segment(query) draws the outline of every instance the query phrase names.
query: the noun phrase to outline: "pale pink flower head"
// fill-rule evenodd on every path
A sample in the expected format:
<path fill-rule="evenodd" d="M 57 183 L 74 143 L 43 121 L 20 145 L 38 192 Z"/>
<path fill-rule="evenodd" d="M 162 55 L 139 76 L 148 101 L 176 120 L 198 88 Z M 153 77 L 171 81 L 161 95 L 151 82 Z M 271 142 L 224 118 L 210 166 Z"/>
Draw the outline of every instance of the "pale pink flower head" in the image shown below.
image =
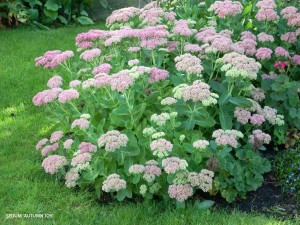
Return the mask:
<path fill-rule="evenodd" d="M 106 151 L 109 152 L 113 152 L 123 147 L 126 147 L 129 140 L 127 136 L 125 134 L 121 134 L 119 131 L 115 130 L 111 130 L 104 134 L 99 137 L 98 141 L 98 145 L 99 147 L 103 147 L 104 146 Z"/>
<path fill-rule="evenodd" d="M 215 29 L 214 28 L 210 28 L 206 27 L 201 29 L 200 30 L 195 36 L 196 40 L 201 41 L 204 43 L 208 43 L 209 38 L 216 35 L 217 33 Z"/>
<path fill-rule="evenodd" d="M 122 70 L 117 73 L 112 75 L 111 78 L 110 83 L 112 91 L 113 90 L 115 90 L 119 92 L 122 92 L 126 90 L 132 85 L 133 85 L 134 81 L 132 77 L 128 75 L 128 70 Z"/>
<path fill-rule="evenodd" d="M 74 55 L 73 51 L 68 51 L 70 50 L 63 52 L 55 56 L 51 61 L 49 67 L 54 68 L 55 68 L 68 59 L 74 56 Z"/>
<path fill-rule="evenodd" d="M 251 93 L 252 98 L 256 101 L 261 101 L 265 99 L 265 94 L 263 89 L 259 88 L 256 88 L 252 90 Z"/>
<path fill-rule="evenodd" d="M 87 119 L 83 118 L 78 119 L 74 120 L 71 126 L 72 130 L 73 129 L 77 127 L 80 129 L 84 130 L 85 129 L 89 128 L 90 124 L 90 123 Z"/>
<path fill-rule="evenodd" d="M 69 85 L 70 88 L 74 88 L 80 86 L 81 85 L 81 81 L 79 80 L 74 80 L 70 82 Z"/>
<path fill-rule="evenodd" d="M 192 31 L 189 27 L 189 22 L 186 20 L 177 20 L 179 21 L 175 21 L 175 26 L 173 30 L 173 33 L 177 35 L 182 36 L 188 37 L 192 35 L 193 33 L 193 29 Z"/>
<path fill-rule="evenodd" d="M 172 105 L 176 103 L 178 101 L 174 98 L 172 97 L 168 97 L 161 100 L 161 105 Z"/>
<path fill-rule="evenodd" d="M 259 114 L 253 114 L 250 118 L 250 123 L 254 125 L 259 125 L 259 126 L 263 124 L 265 121 L 265 120 L 264 116 L 263 116 Z"/>
<path fill-rule="evenodd" d="M 80 58 L 86 61 L 91 61 L 98 57 L 99 55 L 100 57 L 101 51 L 101 50 L 97 48 L 95 48 L 93 49 L 84 51 L 80 56 Z"/>
<path fill-rule="evenodd" d="M 300 55 L 294 55 L 291 59 L 292 63 L 298 65 L 300 65 Z"/>
<path fill-rule="evenodd" d="M 68 139 L 63 143 L 63 147 L 66 149 L 70 149 L 72 145 L 74 142 L 74 140 L 72 139 Z"/>
<path fill-rule="evenodd" d="M 267 48 L 258 48 L 256 52 L 256 55 L 257 59 L 262 60 L 270 59 L 272 55 L 273 51 L 271 49 Z"/>
<path fill-rule="evenodd" d="M 169 72 L 166 70 L 159 69 L 155 67 L 153 68 L 151 68 L 150 73 L 149 83 L 154 83 L 159 81 L 164 80 L 169 76 Z"/>
<path fill-rule="evenodd" d="M 132 52 L 137 52 L 141 50 L 141 48 L 139 47 L 130 47 L 129 46 L 128 51 L 134 53 Z"/>
<path fill-rule="evenodd" d="M 167 174 L 175 174 L 177 171 L 182 170 L 186 170 L 186 169 L 188 165 L 186 161 L 187 160 L 183 160 L 177 157 L 169 157 L 167 158 L 162 160 L 162 165 L 164 169 Z"/>
<path fill-rule="evenodd" d="M 161 23 L 163 16 L 164 18 L 165 12 L 160 8 L 155 8 L 157 7 L 145 10 L 142 10 L 142 11 L 139 17 L 143 20 L 142 24 L 152 25 L 156 25 Z"/>
<path fill-rule="evenodd" d="M 260 130 L 255 130 L 251 133 L 253 134 L 249 136 L 249 142 L 253 144 L 257 142 L 258 141 L 262 143 L 260 144 L 269 144 L 269 143 L 271 140 L 271 136 L 268 134 L 264 133 Z"/>
<path fill-rule="evenodd" d="M 297 26 L 295 27 L 300 27 L 300 13 L 296 13 L 294 14 L 290 14 L 290 15 L 288 19 L 288 26 L 292 27 Z"/>
<path fill-rule="evenodd" d="M 238 1 L 225 0 L 223 1 L 216 1 L 210 6 L 209 11 L 214 11 L 218 18 L 224 18 L 228 16 L 234 16 L 242 13 L 243 9 L 243 8 L 242 4 Z"/>
<path fill-rule="evenodd" d="M 206 140 L 198 140 L 193 143 L 193 147 L 197 149 L 202 150 L 207 148 L 208 145 L 209 147 L 209 142 Z"/>
<path fill-rule="evenodd" d="M 89 153 L 85 152 L 86 153 L 79 154 L 72 159 L 71 164 L 72 166 L 76 166 L 80 164 L 84 164 L 91 161 L 92 157 Z"/>
<path fill-rule="evenodd" d="M 42 56 L 35 58 L 35 66 L 43 66 L 45 68 L 50 68 L 51 66 L 50 67 L 51 62 L 55 57 L 61 53 L 61 51 L 59 50 L 51 50 L 53 51 L 48 51 Z"/>
<path fill-rule="evenodd" d="M 111 76 L 108 75 L 104 73 L 101 73 L 96 75 L 94 80 L 92 86 L 98 87 L 98 88 L 103 86 L 110 85 L 111 83 Z"/>
<path fill-rule="evenodd" d="M 80 176 L 77 169 L 75 168 L 71 168 L 70 171 L 67 172 L 65 176 L 65 185 L 69 188 L 74 187 L 76 186 L 76 182 L 80 177 Z"/>
<path fill-rule="evenodd" d="M 58 149 L 59 145 L 58 143 L 55 143 L 51 145 L 46 145 L 41 151 L 41 155 L 43 156 L 48 155 L 46 154 L 52 151 L 56 151 Z"/>
<path fill-rule="evenodd" d="M 141 10 L 137 8 L 133 7 L 127 7 L 129 8 L 124 8 L 113 11 L 111 15 L 106 19 L 106 24 L 109 26 L 113 25 L 115 23 L 121 23 L 129 21 L 132 18 L 138 15 L 139 15 Z"/>
<path fill-rule="evenodd" d="M 88 41 L 84 41 L 77 44 L 77 45 L 79 49 L 77 50 L 84 50 L 82 49 L 92 48 L 94 44 L 93 42 Z"/>
<path fill-rule="evenodd" d="M 151 142 L 150 147 L 150 148 L 154 155 L 156 155 L 161 158 L 165 156 L 168 156 L 170 152 L 171 152 L 173 148 L 173 144 L 165 139 L 160 138 L 160 139 L 155 140 Z"/>
<path fill-rule="evenodd" d="M 97 150 L 97 146 L 92 144 L 93 143 L 87 142 L 81 142 L 79 145 L 80 153 L 91 152 L 96 152 Z"/>
<path fill-rule="evenodd" d="M 268 79 L 275 79 L 277 76 L 277 74 L 271 71 L 269 74 L 263 74 L 262 77 L 263 80 Z"/>
<path fill-rule="evenodd" d="M 184 47 L 184 51 L 187 52 L 195 53 L 199 53 L 203 51 L 203 49 L 197 44 L 186 43 Z"/>
<path fill-rule="evenodd" d="M 158 163 L 154 160 L 150 160 L 146 162 L 146 164 L 143 178 L 148 182 L 152 182 L 154 181 L 156 177 L 160 176 L 162 173 L 161 169 L 158 167 Z"/>
<path fill-rule="evenodd" d="M 50 143 L 53 143 L 59 141 L 63 136 L 63 132 L 61 131 L 56 131 L 52 133 L 50 137 Z"/>
<path fill-rule="evenodd" d="M 180 202 L 183 202 L 193 195 L 193 189 L 191 185 L 189 184 L 172 184 L 174 185 L 170 185 L 168 189 L 168 193 L 170 197 L 171 198 L 175 199 Z"/>
<path fill-rule="evenodd" d="M 54 174 L 58 172 L 59 169 L 63 167 L 66 163 L 66 158 L 63 156 L 55 155 L 51 155 L 44 159 L 42 163 L 42 167 L 43 167 L 46 173 Z"/>
<path fill-rule="evenodd" d="M 273 0 L 262 0 L 257 2 L 256 7 L 260 9 L 275 9 L 277 7 L 275 1 Z"/>
<path fill-rule="evenodd" d="M 36 150 L 40 150 L 48 141 L 48 139 L 46 138 L 42 139 L 36 144 Z"/>
<path fill-rule="evenodd" d="M 280 13 L 281 14 L 283 18 L 288 19 L 293 15 L 297 13 L 298 11 L 299 10 L 295 7 L 293 6 L 290 6 L 283 8 Z"/>
<path fill-rule="evenodd" d="M 255 18 L 259 21 L 274 21 L 279 19 L 279 17 L 274 9 L 268 8 L 262 8 L 264 9 L 259 9 L 259 10 L 256 15 Z"/>
<path fill-rule="evenodd" d="M 71 89 L 67 89 L 69 90 L 63 90 L 58 96 L 58 101 L 61 103 L 65 103 L 79 98 L 79 92 L 77 90 Z"/>
<path fill-rule="evenodd" d="M 129 60 L 128 63 L 129 66 L 132 67 L 140 63 L 141 62 L 137 59 L 132 59 L 134 60 Z"/>
<path fill-rule="evenodd" d="M 49 90 L 45 90 L 41 92 L 40 92 L 34 96 L 32 100 L 35 106 L 46 105 L 48 103 L 50 103 L 57 99 L 58 95 L 62 92 L 62 89 L 60 88 L 54 88 Z"/>
<path fill-rule="evenodd" d="M 54 76 L 48 80 L 47 85 L 49 88 L 57 88 L 61 86 L 62 84 L 62 80 L 63 80 L 61 76 Z"/>
<path fill-rule="evenodd" d="M 175 64 L 175 66 L 178 71 L 186 72 L 188 74 L 196 74 L 200 75 L 204 68 L 201 64 L 201 60 L 198 57 L 194 56 L 189 53 L 185 53 L 185 54 L 175 57 L 176 66 Z"/>
<path fill-rule="evenodd" d="M 257 35 L 258 41 L 263 43 L 266 42 L 274 42 L 274 37 L 271 35 L 267 34 L 263 32 L 262 32 Z"/>
<path fill-rule="evenodd" d="M 103 64 L 99 66 L 94 68 L 92 72 L 94 75 L 101 73 L 105 73 L 108 74 L 112 68 L 112 66 L 110 64 L 106 63 Z"/>
<path fill-rule="evenodd" d="M 145 170 L 145 166 L 143 165 L 135 164 L 129 167 L 129 173 L 134 174 L 140 174 L 144 172 Z"/>
<path fill-rule="evenodd" d="M 238 144 L 237 139 L 243 137 L 243 134 L 240 132 L 236 130 L 227 130 L 217 129 L 219 130 L 215 130 L 212 135 L 213 138 L 216 138 L 215 141 L 218 146 L 224 145 L 228 145 L 234 148 L 237 148 Z"/>
<path fill-rule="evenodd" d="M 280 39 L 283 41 L 285 41 L 289 43 L 296 43 L 297 41 L 297 37 L 295 32 L 288 32 L 286 33 L 282 35 L 281 35 Z"/>
<path fill-rule="evenodd" d="M 245 109 L 238 107 L 236 107 L 234 113 L 235 118 L 236 116 L 237 121 L 241 123 L 242 124 L 247 124 L 251 116 L 251 112 Z"/>
<path fill-rule="evenodd" d="M 122 189 L 125 189 L 126 187 L 126 181 L 120 178 L 121 177 L 117 174 L 110 174 L 103 183 L 102 190 L 105 192 L 117 192 Z"/>
<path fill-rule="evenodd" d="M 167 49 L 170 51 L 177 51 L 178 49 L 178 45 L 180 44 L 176 41 L 169 41 L 167 44 Z"/>

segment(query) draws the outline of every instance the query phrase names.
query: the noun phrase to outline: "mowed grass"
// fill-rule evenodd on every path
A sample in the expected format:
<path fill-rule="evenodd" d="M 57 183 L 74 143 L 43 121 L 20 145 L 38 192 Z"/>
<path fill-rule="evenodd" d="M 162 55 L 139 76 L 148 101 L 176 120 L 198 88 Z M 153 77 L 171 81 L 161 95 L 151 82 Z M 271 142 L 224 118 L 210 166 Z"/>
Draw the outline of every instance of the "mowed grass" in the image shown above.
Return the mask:
<path fill-rule="evenodd" d="M 74 39 L 77 33 L 97 28 L 103 28 L 102 24 L 88 27 L 63 28 L 49 31 L 33 31 L 24 29 L 8 31 L 0 31 L 0 170 L 0 224 L 54 224 L 63 225 L 68 224 L 73 225 L 77 224 L 84 225 L 101 224 L 116 225 L 155 224 L 178 224 L 182 225 L 191 224 L 241 225 L 246 224 L 256 225 L 269 224 L 300 224 L 296 222 L 288 221 L 281 222 L 273 218 L 268 218 L 262 215 L 247 214 L 236 211 L 199 211 L 190 206 L 185 209 L 177 210 L 170 206 L 165 206 L 159 203 L 148 204 L 136 203 L 116 203 L 107 205 L 98 203 L 93 193 L 68 189 L 53 176 L 45 174 L 41 166 L 41 156 L 35 149 L 36 142 L 51 132 L 51 125 L 46 119 L 42 108 L 34 107 L 31 101 L 32 97 L 38 92 L 45 89 L 47 80 L 51 77 L 51 72 L 34 66 L 34 58 L 41 55 L 48 50 L 61 49 L 59 50 L 75 49 L 75 43 Z M 26 214 L 54 214 L 50 219 L 24 218 L 7 219 L 7 214 Z"/>

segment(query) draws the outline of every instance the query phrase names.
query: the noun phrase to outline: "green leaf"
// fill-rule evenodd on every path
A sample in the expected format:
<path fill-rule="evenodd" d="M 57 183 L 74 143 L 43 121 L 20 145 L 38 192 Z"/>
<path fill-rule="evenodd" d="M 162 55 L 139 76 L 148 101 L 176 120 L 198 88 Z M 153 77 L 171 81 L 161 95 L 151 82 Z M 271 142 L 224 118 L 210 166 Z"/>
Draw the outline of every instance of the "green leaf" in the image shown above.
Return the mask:
<path fill-rule="evenodd" d="M 68 22 L 63 16 L 59 15 L 58 18 L 62 24 L 67 25 L 68 23 Z"/>
<path fill-rule="evenodd" d="M 246 107 L 251 107 L 252 105 L 251 101 L 246 98 L 242 97 L 232 97 L 228 100 L 232 103 L 239 106 Z"/>
<path fill-rule="evenodd" d="M 117 194 L 117 200 L 119 201 L 123 201 L 126 197 L 126 189 L 122 189 L 118 191 Z"/>
<path fill-rule="evenodd" d="M 232 129 L 232 119 L 231 117 L 227 112 L 223 111 L 221 107 L 220 108 L 219 118 L 221 127 L 224 130 L 228 130 Z"/>
<path fill-rule="evenodd" d="M 57 19 L 58 15 L 58 12 L 56 11 L 49 10 L 45 8 L 44 9 L 44 13 L 47 17 L 53 21 Z"/>
<path fill-rule="evenodd" d="M 185 202 L 176 201 L 176 208 L 180 209 L 184 209 L 185 207 Z"/>
<path fill-rule="evenodd" d="M 91 25 L 95 23 L 88 17 L 84 16 L 83 16 L 81 16 L 77 18 L 77 21 L 82 25 Z"/>
<path fill-rule="evenodd" d="M 53 0 L 49 0 L 45 3 L 44 7 L 49 10 L 52 11 L 58 11 L 59 8 L 61 8 L 61 3 L 60 5 L 57 1 Z"/>
<path fill-rule="evenodd" d="M 132 181 L 134 183 L 132 184 L 136 184 L 139 183 L 140 179 L 140 175 L 135 175 Z"/>
<path fill-rule="evenodd" d="M 202 210 L 206 210 L 210 208 L 214 205 L 214 201 L 210 200 L 205 200 L 201 201 L 197 200 L 196 199 L 195 204 L 194 206 L 198 209 Z"/>
<path fill-rule="evenodd" d="M 249 13 L 250 13 L 251 9 L 252 11 L 252 6 L 254 5 L 250 4 L 246 7 L 245 7 L 242 14 L 243 16 Z"/>

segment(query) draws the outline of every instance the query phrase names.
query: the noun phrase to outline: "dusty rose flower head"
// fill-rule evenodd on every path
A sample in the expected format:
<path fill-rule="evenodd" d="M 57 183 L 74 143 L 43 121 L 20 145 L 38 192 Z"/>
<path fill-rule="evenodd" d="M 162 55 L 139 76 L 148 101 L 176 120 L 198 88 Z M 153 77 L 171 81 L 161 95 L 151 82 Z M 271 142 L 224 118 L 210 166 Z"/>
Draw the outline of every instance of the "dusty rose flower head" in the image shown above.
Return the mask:
<path fill-rule="evenodd" d="M 154 8 L 147 9 L 142 10 L 142 11 L 139 17 L 142 19 L 144 24 L 151 25 L 156 25 L 161 23 L 163 16 L 164 18 L 165 12 L 164 13 L 163 9 L 154 7 Z"/>
<path fill-rule="evenodd" d="M 286 58 L 290 57 L 290 56 L 289 52 L 285 49 L 281 47 L 276 47 L 275 50 L 275 55 L 278 57 L 286 57 Z"/>
<path fill-rule="evenodd" d="M 57 88 L 61 86 L 62 84 L 62 79 L 63 81 L 62 77 L 58 76 L 54 76 L 48 80 L 47 85 L 49 88 Z"/>
<path fill-rule="evenodd" d="M 218 146 L 223 145 L 229 145 L 234 148 L 237 148 L 238 143 L 237 140 L 238 138 L 242 138 L 243 136 L 244 135 L 240 132 L 236 130 L 227 130 L 217 129 L 219 130 L 215 130 L 212 135 L 213 138 L 216 138 L 216 143 Z"/>
<path fill-rule="evenodd" d="M 274 42 L 274 37 L 271 35 L 267 34 L 263 32 L 262 32 L 257 35 L 258 41 L 263 43 L 266 42 Z"/>
<path fill-rule="evenodd" d="M 91 161 L 92 157 L 93 156 L 89 155 L 91 154 L 86 152 L 84 153 L 79 154 L 72 159 L 71 164 L 72 166 L 76 166 L 80 164 L 84 164 Z"/>
<path fill-rule="evenodd" d="M 52 88 L 54 89 L 45 90 L 41 92 L 40 92 L 34 96 L 32 100 L 35 106 L 47 105 L 45 104 L 50 103 L 57 99 L 57 98 L 59 95 L 63 90 L 60 88 Z"/>
<path fill-rule="evenodd" d="M 121 134 L 120 132 L 116 130 L 111 130 L 113 131 L 108 131 L 108 132 L 100 136 L 98 140 L 98 146 L 101 147 L 105 146 L 105 150 L 108 152 L 113 152 L 122 147 L 126 147 L 129 140 L 127 136 L 125 134 Z"/>
<path fill-rule="evenodd" d="M 220 18 L 224 18 L 228 16 L 234 16 L 238 14 L 241 14 L 243 10 L 243 8 L 242 4 L 238 1 L 225 0 L 223 1 L 216 1 L 212 4 L 208 10 L 210 11 L 214 11 L 216 15 Z"/>
<path fill-rule="evenodd" d="M 128 75 L 128 71 L 127 70 L 123 70 L 117 73 L 112 75 L 111 78 L 110 82 L 112 90 L 115 90 L 119 92 L 122 92 L 129 88 L 134 82 L 133 78 L 132 77 Z"/>
<path fill-rule="evenodd" d="M 210 37 L 215 36 L 217 33 L 215 29 L 214 28 L 210 28 L 206 27 L 201 29 L 200 30 L 195 36 L 196 40 L 201 41 L 204 43 L 208 43 L 210 39 Z"/>
<path fill-rule="evenodd" d="M 73 57 L 74 55 L 73 51 L 66 51 L 56 55 L 51 61 L 49 67 L 51 68 L 55 68 L 60 65 L 60 64 L 64 62 L 69 58 Z"/>
<path fill-rule="evenodd" d="M 103 183 L 102 190 L 106 192 L 116 192 L 122 189 L 125 189 L 126 187 L 126 181 L 120 178 L 121 177 L 117 174 L 110 174 Z"/>
<path fill-rule="evenodd" d="M 148 182 L 152 182 L 156 179 L 154 178 L 157 177 L 161 175 L 162 173 L 161 169 L 158 167 L 158 163 L 154 160 L 150 160 L 146 162 L 145 170 L 144 173 L 143 178 Z"/>
<path fill-rule="evenodd" d="M 84 51 L 80 56 L 80 58 L 85 60 L 86 61 L 91 61 L 93 60 L 101 54 L 101 50 L 97 48 L 95 48 L 93 49 Z"/>
<path fill-rule="evenodd" d="M 286 33 L 282 35 L 281 35 L 280 39 L 283 41 L 286 41 L 290 43 L 294 43 L 297 42 L 297 37 L 295 32 L 288 32 Z"/>
<path fill-rule="evenodd" d="M 177 35 L 182 36 L 188 37 L 192 35 L 193 33 L 193 29 L 192 31 L 189 27 L 189 21 L 185 20 L 177 20 L 179 21 L 175 21 L 175 26 L 173 30 L 173 33 Z"/>
<path fill-rule="evenodd" d="M 193 145 L 194 148 L 202 150 L 207 148 L 208 145 L 209 147 L 209 142 L 206 140 L 198 140 L 194 142 Z"/>
<path fill-rule="evenodd" d="M 40 150 L 42 147 L 43 146 L 48 142 L 48 139 L 46 138 L 42 139 L 36 144 L 36 150 Z"/>
<path fill-rule="evenodd" d="M 188 165 L 186 161 L 187 160 L 183 160 L 177 157 L 169 157 L 167 158 L 162 160 L 162 165 L 164 169 L 167 174 L 174 174 L 178 171 L 180 170 L 184 170 L 186 169 Z"/>
<path fill-rule="evenodd" d="M 271 49 L 267 48 L 258 48 L 256 52 L 256 55 L 257 59 L 262 60 L 270 59 L 272 55 L 273 51 Z"/>
<path fill-rule="evenodd" d="M 186 43 L 184 47 L 184 51 L 187 52 L 195 53 L 199 53 L 203 51 L 203 49 L 197 44 Z"/>
<path fill-rule="evenodd" d="M 58 55 L 62 52 L 59 50 L 51 50 L 53 51 L 48 51 L 42 56 L 35 58 L 35 66 L 43 66 L 45 68 L 50 68 L 51 61 Z"/>
<path fill-rule="evenodd" d="M 66 163 L 66 158 L 63 156 L 55 155 L 51 155 L 44 159 L 42 163 L 42 167 L 43 167 L 46 173 L 54 174 L 58 172 L 59 169 L 63 167 Z"/>
<path fill-rule="evenodd" d="M 69 90 L 63 90 L 58 96 L 58 101 L 61 103 L 65 103 L 72 100 L 80 98 L 79 97 L 79 92 L 77 90 L 71 89 L 67 89 Z"/>
<path fill-rule="evenodd" d="M 180 202 L 183 202 L 193 195 L 193 189 L 191 185 L 189 184 L 177 184 L 179 185 L 174 184 L 172 185 L 170 185 L 168 189 L 168 193 L 171 199 L 172 198 L 173 198 Z"/>
<path fill-rule="evenodd" d="M 71 128 L 74 129 L 75 127 L 79 127 L 77 128 L 84 130 L 82 129 L 86 129 L 89 128 L 90 124 L 90 123 L 87 119 L 83 118 L 79 118 L 81 119 L 75 119 L 72 123 Z"/>
<path fill-rule="evenodd" d="M 65 149 L 70 149 L 72 145 L 74 142 L 74 140 L 72 139 L 67 139 L 63 144 L 63 145 Z"/>
<path fill-rule="evenodd" d="M 296 13 L 294 14 L 290 14 L 290 15 L 288 19 L 288 26 L 292 27 L 297 26 L 295 27 L 300 27 L 300 13 Z"/>
<path fill-rule="evenodd" d="M 234 113 L 235 118 L 236 116 L 237 121 L 241 123 L 242 124 L 247 124 L 251 116 L 251 112 L 245 109 L 238 107 L 236 107 Z"/>
<path fill-rule="evenodd" d="M 75 168 L 71 168 L 70 171 L 67 172 L 65 176 L 65 185 L 69 188 L 74 187 L 76 186 L 76 182 L 79 178 L 80 176 L 77 169 Z"/>
<path fill-rule="evenodd" d="M 53 143 L 59 141 L 63 136 L 63 132 L 61 131 L 56 131 L 52 133 L 50 139 L 50 143 Z"/>
<path fill-rule="evenodd" d="M 257 142 L 257 141 L 261 141 L 263 145 L 264 144 L 269 144 L 269 143 L 271 140 L 271 136 L 268 134 L 264 133 L 260 130 L 255 130 L 251 133 L 253 134 L 249 136 L 249 142 L 253 144 Z"/>
<path fill-rule="evenodd" d="M 252 98 L 257 101 L 261 101 L 265 99 L 265 94 L 263 89 L 259 88 L 256 88 L 252 90 L 251 93 Z"/>
<path fill-rule="evenodd" d="M 177 70 L 180 71 L 185 72 L 188 74 L 196 74 L 200 75 L 203 70 L 203 68 L 201 64 L 201 60 L 197 57 L 190 54 L 191 53 L 188 53 L 175 57 L 176 67 Z"/>
<path fill-rule="evenodd" d="M 150 147 L 150 148 L 153 153 L 153 155 L 156 155 L 161 158 L 169 155 L 169 152 L 171 152 L 173 148 L 173 144 L 165 139 L 161 138 L 162 139 L 158 139 L 151 142 Z"/>
<path fill-rule="evenodd" d="M 169 76 L 169 72 L 166 70 L 159 69 L 155 67 L 150 70 L 150 74 L 149 83 L 154 83 L 158 81 L 164 80 Z"/>
<path fill-rule="evenodd" d="M 129 8 L 124 8 L 117 10 L 113 11 L 113 12 L 106 20 L 106 24 L 109 26 L 113 25 L 114 23 L 125 22 L 130 21 L 128 20 L 140 14 L 140 9 L 133 7 L 127 7 Z"/>
<path fill-rule="evenodd" d="M 263 74 L 262 77 L 263 81 L 265 79 L 275 79 L 277 76 L 277 74 L 271 71 L 269 74 Z"/>
<path fill-rule="evenodd" d="M 259 125 L 259 126 L 263 124 L 265 121 L 264 116 L 263 116 L 259 114 L 253 114 L 250 118 L 250 123 L 254 125 Z"/>
<path fill-rule="evenodd" d="M 41 151 L 41 155 L 44 156 L 48 154 L 49 152 L 57 150 L 59 146 L 58 143 L 55 143 L 51 145 L 46 145 Z"/>
<path fill-rule="evenodd" d="M 97 146 L 92 144 L 93 143 L 87 142 L 81 142 L 78 147 L 79 147 L 80 151 L 80 155 L 81 153 L 90 152 L 96 152 L 97 150 Z"/>
<path fill-rule="evenodd" d="M 298 65 L 300 65 L 300 55 L 294 55 L 291 59 L 292 63 Z"/>
<path fill-rule="evenodd" d="M 69 85 L 70 88 L 74 88 L 80 86 L 81 85 L 81 81 L 79 80 L 74 80 L 70 82 Z"/>
<path fill-rule="evenodd" d="M 265 8 L 263 9 L 259 9 L 259 10 L 256 15 L 255 18 L 259 21 L 274 21 L 279 19 L 279 17 L 274 9 L 269 8 Z"/>
<path fill-rule="evenodd" d="M 293 6 L 290 6 L 283 8 L 280 13 L 281 14 L 283 18 L 288 19 L 293 15 L 297 13 L 298 11 L 299 10 L 295 7 Z"/>
<path fill-rule="evenodd" d="M 112 68 L 112 66 L 110 64 L 106 63 L 103 64 L 94 68 L 92 72 L 94 75 L 101 73 L 106 73 L 107 75 Z"/>
<path fill-rule="evenodd" d="M 129 167 L 129 173 L 134 174 L 140 174 L 144 172 L 145 170 L 145 166 L 143 165 L 135 164 Z"/>

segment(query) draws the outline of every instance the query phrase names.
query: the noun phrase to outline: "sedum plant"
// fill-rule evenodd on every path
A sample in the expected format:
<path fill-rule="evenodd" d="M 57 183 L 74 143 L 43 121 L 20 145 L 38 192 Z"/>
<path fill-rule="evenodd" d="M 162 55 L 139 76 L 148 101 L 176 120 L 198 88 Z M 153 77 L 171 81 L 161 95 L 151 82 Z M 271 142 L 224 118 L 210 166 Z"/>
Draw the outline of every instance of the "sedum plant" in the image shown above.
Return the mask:
<path fill-rule="evenodd" d="M 228 3 L 230 8 L 217 19 L 222 21 L 219 28 L 217 22 L 211 21 L 199 28 L 196 21 L 180 19 L 175 11 L 168 11 L 156 2 L 152 2 L 141 9 L 130 7 L 114 11 L 107 19 L 107 30 L 92 30 L 77 35 L 76 40 L 77 52 L 55 50 L 47 52 L 35 60 L 36 65 L 49 69 L 54 75 L 47 83 L 48 88 L 33 97 L 33 104 L 43 107 L 58 129 L 50 137 L 40 140 L 36 147 L 44 158 L 42 165 L 47 173 L 54 174 L 63 179 L 68 187 L 92 187 L 100 198 L 104 192 L 109 193 L 120 201 L 135 195 L 140 195 L 147 200 L 158 197 L 167 201 L 172 200 L 180 207 L 184 206 L 184 202 L 197 192 L 201 193 L 208 192 L 212 195 L 219 193 L 229 202 L 234 201 L 238 196 L 244 197 L 248 191 L 256 190 L 263 183 L 263 173 L 270 171 L 270 162 L 260 154 L 271 141 L 270 131 L 278 129 L 284 124 L 284 117 L 277 113 L 276 109 L 264 104 L 265 92 L 257 86 L 263 72 L 261 61 L 255 58 L 254 34 L 248 31 L 237 33 L 232 26 L 226 26 L 226 20 L 233 20 L 243 12 L 243 6 L 238 2 Z M 213 15 L 223 5 L 216 2 L 211 8 Z"/>

